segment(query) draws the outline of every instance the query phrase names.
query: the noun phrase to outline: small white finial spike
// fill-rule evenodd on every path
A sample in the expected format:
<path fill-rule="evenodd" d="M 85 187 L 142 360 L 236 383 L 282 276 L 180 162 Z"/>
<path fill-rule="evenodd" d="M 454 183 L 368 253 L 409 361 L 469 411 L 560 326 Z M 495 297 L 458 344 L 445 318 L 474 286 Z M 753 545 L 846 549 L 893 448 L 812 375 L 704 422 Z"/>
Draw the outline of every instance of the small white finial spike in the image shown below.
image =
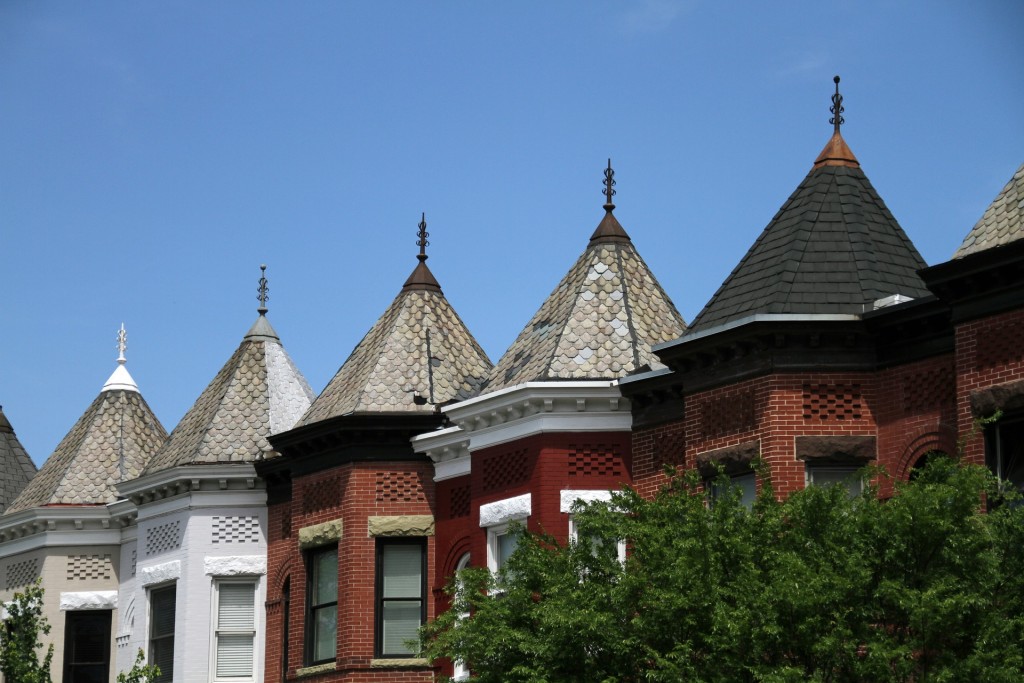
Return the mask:
<path fill-rule="evenodd" d="M 121 364 L 125 364 L 127 362 L 124 354 L 127 347 L 127 337 L 123 321 L 117 336 L 117 347 L 119 352 L 119 356 L 116 361 Z"/>

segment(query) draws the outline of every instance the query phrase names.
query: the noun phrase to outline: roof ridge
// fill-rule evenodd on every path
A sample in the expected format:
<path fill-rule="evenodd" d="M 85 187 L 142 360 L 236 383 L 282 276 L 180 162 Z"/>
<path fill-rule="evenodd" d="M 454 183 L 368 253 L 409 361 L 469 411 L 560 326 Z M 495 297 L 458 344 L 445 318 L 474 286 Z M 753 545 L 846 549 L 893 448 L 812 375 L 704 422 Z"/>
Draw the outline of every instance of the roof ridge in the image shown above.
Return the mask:
<path fill-rule="evenodd" d="M 632 306 L 630 302 L 630 290 L 625 273 L 626 271 L 622 256 L 621 250 L 617 248 L 615 252 L 616 261 L 621 275 L 620 280 L 623 293 L 623 307 L 626 313 L 626 324 L 629 330 L 631 338 L 636 339 L 638 335 L 634 324 Z M 630 344 L 631 348 L 635 367 L 639 368 L 641 364 L 638 345 L 634 344 Z"/>

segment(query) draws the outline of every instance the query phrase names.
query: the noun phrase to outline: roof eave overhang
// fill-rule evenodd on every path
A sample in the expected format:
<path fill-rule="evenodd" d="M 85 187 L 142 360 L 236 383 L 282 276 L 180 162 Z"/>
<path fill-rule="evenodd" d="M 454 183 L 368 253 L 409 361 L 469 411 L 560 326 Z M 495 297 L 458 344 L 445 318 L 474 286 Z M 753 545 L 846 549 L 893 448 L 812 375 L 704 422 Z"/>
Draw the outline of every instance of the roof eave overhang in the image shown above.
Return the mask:
<path fill-rule="evenodd" d="M 1004 245 L 996 246 L 956 259 L 921 270 L 920 275 L 930 290 L 940 299 L 952 308 L 952 322 L 958 323 L 1024 306 L 1024 239 Z"/>

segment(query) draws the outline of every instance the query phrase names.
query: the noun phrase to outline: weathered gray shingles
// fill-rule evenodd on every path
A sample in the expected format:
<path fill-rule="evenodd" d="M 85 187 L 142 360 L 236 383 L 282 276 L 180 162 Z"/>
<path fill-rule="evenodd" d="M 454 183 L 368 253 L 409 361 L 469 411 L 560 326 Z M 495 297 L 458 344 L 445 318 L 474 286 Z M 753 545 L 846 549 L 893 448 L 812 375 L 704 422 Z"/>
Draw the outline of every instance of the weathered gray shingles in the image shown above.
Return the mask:
<path fill-rule="evenodd" d="M 861 313 L 876 300 L 896 293 L 914 298 L 928 294 L 916 271 L 926 265 L 859 167 L 825 166 L 812 170 L 763 231 L 757 240 L 691 325 L 690 333 L 759 313 L 785 314 Z"/>
<path fill-rule="evenodd" d="M 431 289 L 404 288 L 356 347 L 331 381 L 302 418 L 301 424 L 308 424 L 332 417 L 355 412 L 403 411 L 426 412 L 434 410 L 433 405 L 415 405 L 413 391 L 429 399 L 429 381 L 426 348 L 426 331 L 430 330 L 433 367 L 434 402 L 440 404 L 453 400 L 463 400 L 474 395 L 492 367 L 490 360 L 441 292 Z"/>
<path fill-rule="evenodd" d="M 1012 242 L 1024 238 L 1024 164 L 1022 164 L 1011 179 L 985 211 L 982 217 L 972 229 L 954 254 L 954 258 L 960 258 L 973 253 Z"/>
<path fill-rule="evenodd" d="M 528 381 L 569 379 L 612 379 L 624 376 L 645 366 L 659 367 L 657 360 L 650 350 L 652 345 L 678 338 L 686 329 L 684 321 L 630 241 L 612 239 L 592 242 L 559 283 L 499 361 L 484 390 L 489 392 Z"/>
<path fill-rule="evenodd" d="M 14 432 L 2 409 L 0 409 L 0 512 L 4 511 L 17 497 L 36 473 L 36 468 Z"/>
<path fill-rule="evenodd" d="M 115 487 L 119 482 L 139 476 L 148 459 L 166 442 L 167 434 L 140 394 L 134 391 L 112 390 L 100 394 L 64 438 L 37 474 L 8 509 L 8 513 L 35 507 L 56 504 L 106 504 L 116 500 Z"/>
<path fill-rule="evenodd" d="M 146 467 L 147 474 L 179 465 L 227 462 L 252 462 L 270 446 L 266 438 L 271 434 L 272 401 L 280 400 L 292 406 L 288 410 L 293 414 L 299 414 L 294 404 L 304 408 L 313 399 L 308 384 L 292 363 L 278 363 L 273 391 L 269 383 L 266 358 L 269 345 L 277 346 L 270 354 L 277 356 L 285 353 L 279 342 L 267 336 L 247 336 L 175 428 L 167 443 Z"/>

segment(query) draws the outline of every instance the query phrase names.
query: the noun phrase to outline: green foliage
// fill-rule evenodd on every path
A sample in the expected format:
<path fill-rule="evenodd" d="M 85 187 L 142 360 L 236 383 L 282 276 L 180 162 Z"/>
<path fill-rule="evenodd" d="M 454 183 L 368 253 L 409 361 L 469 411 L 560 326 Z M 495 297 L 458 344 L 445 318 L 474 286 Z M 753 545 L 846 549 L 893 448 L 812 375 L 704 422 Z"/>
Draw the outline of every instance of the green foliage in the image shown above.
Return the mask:
<path fill-rule="evenodd" d="M 37 579 L 35 584 L 28 586 L 23 593 L 15 593 L 11 602 L 7 603 L 5 607 L 7 615 L 3 622 L 3 631 L 0 635 L 0 670 L 8 683 L 51 683 L 50 668 L 53 655 L 53 645 L 49 646 L 40 662 L 38 651 L 43 649 L 39 636 L 49 634 L 51 628 L 42 612 L 44 590 Z"/>
<path fill-rule="evenodd" d="M 128 671 L 118 673 L 117 679 L 117 683 L 153 683 L 160 675 L 160 670 L 157 665 L 146 665 L 144 651 L 140 648 L 137 653 L 135 661 L 132 668 Z"/>
<path fill-rule="evenodd" d="M 477 567 L 465 570 L 452 585 L 453 607 L 421 631 L 427 657 L 468 662 L 480 683 L 553 682 L 830 682 L 1024 681 L 1024 507 L 1011 500 L 985 514 L 982 500 L 997 489 L 987 470 L 938 457 L 911 482 L 896 484 L 896 496 L 881 502 L 873 488 L 852 499 L 843 487 L 812 487 L 777 502 L 768 484 L 749 511 L 725 479 L 719 483 L 728 492 L 709 505 L 696 472 L 675 475 L 660 494 L 648 502 L 629 489 L 616 495 L 611 504 L 579 504 L 575 516 L 582 542 L 563 546 L 543 534 L 525 533 L 502 578 Z M 623 565 L 616 556 L 616 539 L 629 539 L 629 555 Z"/>

